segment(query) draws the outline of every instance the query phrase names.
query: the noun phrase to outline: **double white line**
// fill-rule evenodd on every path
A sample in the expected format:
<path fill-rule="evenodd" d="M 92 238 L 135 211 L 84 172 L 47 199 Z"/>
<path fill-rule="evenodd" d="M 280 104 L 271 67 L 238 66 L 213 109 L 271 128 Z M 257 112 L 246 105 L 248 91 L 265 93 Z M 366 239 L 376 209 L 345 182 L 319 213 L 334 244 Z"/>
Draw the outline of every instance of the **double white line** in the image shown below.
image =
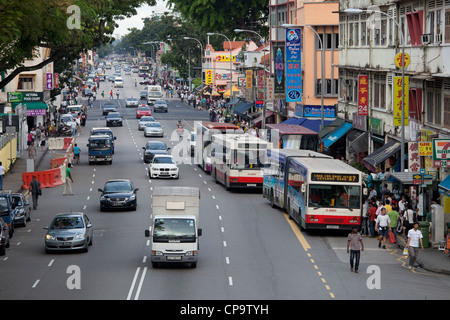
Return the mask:
<path fill-rule="evenodd" d="M 140 272 L 141 267 L 137 267 L 137 269 L 132 282 L 127 298 L 127 300 L 131 300 L 132 294 L 134 290 L 134 288 Z M 147 267 L 144 267 L 143 272 L 142 272 L 138 287 L 135 294 L 134 299 L 134 300 L 138 300 L 144 279 L 147 271 Z"/>

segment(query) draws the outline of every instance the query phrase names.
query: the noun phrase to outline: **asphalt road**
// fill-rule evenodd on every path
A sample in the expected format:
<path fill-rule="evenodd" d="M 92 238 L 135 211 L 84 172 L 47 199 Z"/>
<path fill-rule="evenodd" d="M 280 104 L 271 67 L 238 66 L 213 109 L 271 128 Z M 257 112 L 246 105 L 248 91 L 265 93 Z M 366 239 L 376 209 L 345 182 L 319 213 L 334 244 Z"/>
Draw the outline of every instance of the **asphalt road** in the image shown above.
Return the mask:
<path fill-rule="evenodd" d="M 259 192 L 230 192 L 195 165 L 189 156 L 183 156 L 179 180 L 148 179 L 147 166 L 142 159 L 142 148 L 148 139 L 163 140 L 174 150 L 179 150 L 182 144 L 174 133 L 176 122 L 183 119 L 186 130 L 192 128 L 195 120 L 207 120 L 208 114 L 203 111 L 197 111 L 175 99 L 169 99 L 169 113 L 153 114 L 164 126 L 165 138 L 146 138 L 137 128 L 135 109 L 125 107 L 125 96 L 138 96 L 142 86 L 134 87 L 134 76 L 124 75 L 125 87 L 120 90 L 120 100 L 113 99 L 124 118 L 124 126 L 112 128 L 117 137 L 113 165 L 87 165 L 86 145 L 90 127 L 105 126 L 105 118 L 101 113 L 101 105 L 109 99 L 95 101 L 88 114 L 87 124 L 76 140 L 82 151 L 81 163 L 73 169 L 73 196 L 63 196 L 63 186 L 45 189 L 37 210 L 33 211 L 32 221 L 24 228 L 17 228 L 6 256 L 0 258 L 0 299 L 42 300 L 200 300 L 313 300 L 450 299 L 450 277 L 418 270 L 413 272 L 407 269 L 399 249 L 390 245 L 387 250 L 378 249 L 376 240 L 364 238 L 366 250 L 362 254 L 359 274 L 350 272 L 346 244 L 346 234 L 341 232 L 303 232 L 278 209 L 273 209 Z M 149 260 L 150 250 L 149 241 L 143 234 L 150 224 L 151 196 L 154 187 L 163 185 L 198 186 L 201 191 L 201 206 L 200 227 L 204 230 L 201 239 L 198 265 L 195 269 L 174 265 L 153 269 Z M 88 253 L 71 252 L 45 254 L 44 249 L 44 226 L 49 224 L 55 214 L 68 211 L 83 211 L 90 217 L 94 228 L 94 239 Z M 109 178 L 129 178 L 139 188 L 137 211 L 100 212 L 98 191 Z M 50 152 L 41 164 L 40 170 L 49 169 Z M 109 93 L 111 83 L 101 83 L 100 89 Z"/>

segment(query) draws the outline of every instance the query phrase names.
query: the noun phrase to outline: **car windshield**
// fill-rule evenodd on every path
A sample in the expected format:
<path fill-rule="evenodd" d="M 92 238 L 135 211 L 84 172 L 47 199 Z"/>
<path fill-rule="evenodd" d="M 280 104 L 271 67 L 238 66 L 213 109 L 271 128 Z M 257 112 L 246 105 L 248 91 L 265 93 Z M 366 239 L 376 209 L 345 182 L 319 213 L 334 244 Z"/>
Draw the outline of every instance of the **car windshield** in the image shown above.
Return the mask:
<path fill-rule="evenodd" d="M 113 181 L 115 182 L 110 182 L 105 184 L 104 191 L 106 193 L 124 192 L 128 192 L 133 190 L 131 183 L 127 181 Z"/>
<path fill-rule="evenodd" d="M 138 110 L 141 111 L 146 111 L 150 110 L 149 107 L 139 107 Z"/>
<path fill-rule="evenodd" d="M 161 125 L 159 123 L 155 122 L 150 122 L 146 124 L 146 127 L 161 127 Z"/>
<path fill-rule="evenodd" d="M 142 117 L 140 121 L 143 122 L 153 122 L 156 120 L 152 117 Z"/>
<path fill-rule="evenodd" d="M 111 108 L 115 109 L 115 105 L 106 105 L 105 104 L 104 109 L 111 109 Z"/>
<path fill-rule="evenodd" d="M 89 146 L 91 149 L 104 148 L 110 148 L 111 144 L 109 139 L 91 139 L 90 142 Z"/>
<path fill-rule="evenodd" d="M 155 101 L 155 104 L 161 104 L 165 105 L 167 103 L 164 101 Z"/>
<path fill-rule="evenodd" d="M 8 203 L 6 197 L 0 197 L 0 213 L 8 212 Z"/>
<path fill-rule="evenodd" d="M 129 98 L 126 100 L 131 101 L 137 101 L 137 99 L 135 98 Z"/>
<path fill-rule="evenodd" d="M 109 113 L 108 116 L 108 118 L 119 118 L 121 117 L 119 113 Z"/>
<path fill-rule="evenodd" d="M 161 143 L 149 143 L 151 144 L 147 144 L 146 147 L 147 150 L 167 150 L 167 148 L 165 144 L 163 143 L 159 144 Z"/>
<path fill-rule="evenodd" d="M 14 209 L 19 206 L 22 206 L 23 205 L 22 200 L 20 196 L 14 196 L 16 195 L 12 196 L 11 203 L 13 209 Z"/>
<path fill-rule="evenodd" d="M 69 229 L 80 228 L 84 228 L 84 225 L 82 217 L 76 216 L 78 217 L 56 217 L 52 222 L 50 229 Z"/>
<path fill-rule="evenodd" d="M 174 164 L 174 162 L 172 158 L 170 157 L 156 157 L 153 159 L 153 163 L 162 164 Z"/>

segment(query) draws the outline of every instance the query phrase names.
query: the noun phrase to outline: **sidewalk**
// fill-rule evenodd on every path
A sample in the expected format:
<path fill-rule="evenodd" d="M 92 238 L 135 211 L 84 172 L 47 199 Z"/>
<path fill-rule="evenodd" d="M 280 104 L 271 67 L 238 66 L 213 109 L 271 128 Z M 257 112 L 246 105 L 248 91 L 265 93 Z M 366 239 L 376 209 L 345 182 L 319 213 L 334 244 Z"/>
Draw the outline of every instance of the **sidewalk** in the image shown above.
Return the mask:
<path fill-rule="evenodd" d="M 27 172 L 27 167 L 28 151 L 24 149 L 21 154 L 17 154 L 17 159 L 14 165 L 14 173 L 7 172 L 4 177 L 3 186 L 3 190 L 11 190 L 11 192 L 16 193 L 16 192 L 21 193 L 22 191 L 22 173 Z M 35 170 L 38 168 L 42 160 L 48 151 L 48 146 L 46 146 L 42 152 L 40 147 L 36 148 L 37 152 L 35 157 L 35 161 L 34 166 Z M 50 164 L 48 164 L 48 169 L 50 169 Z"/>

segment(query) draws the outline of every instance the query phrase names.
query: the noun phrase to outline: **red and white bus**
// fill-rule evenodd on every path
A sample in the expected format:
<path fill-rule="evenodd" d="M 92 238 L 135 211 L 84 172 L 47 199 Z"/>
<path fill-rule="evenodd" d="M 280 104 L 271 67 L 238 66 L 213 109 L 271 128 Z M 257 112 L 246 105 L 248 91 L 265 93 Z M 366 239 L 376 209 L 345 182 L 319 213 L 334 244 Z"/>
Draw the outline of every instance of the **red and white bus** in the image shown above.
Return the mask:
<path fill-rule="evenodd" d="M 286 210 L 290 218 L 295 220 L 303 229 L 340 229 L 351 230 L 352 226 L 360 227 L 362 215 L 363 194 L 367 194 L 363 187 L 362 172 L 342 161 L 323 154 L 307 150 L 269 149 L 266 155 L 267 165 L 264 170 L 263 197 L 269 200 L 272 206 L 276 206 Z"/>
<path fill-rule="evenodd" d="M 235 125 L 228 123 L 210 122 L 200 121 L 195 123 L 195 155 L 194 160 L 196 165 L 197 163 L 205 172 L 209 173 L 211 169 L 211 150 L 212 136 L 215 134 L 240 133 L 243 134 L 243 130 Z"/>
<path fill-rule="evenodd" d="M 265 165 L 265 153 L 267 149 L 271 148 L 271 143 L 249 134 L 229 134 L 223 135 L 219 134 L 212 137 L 211 166 L 211 176 L 215 178 L 216 182 L 223 184 L 227 189 L 234 188 L 262 188 L 263 184 L 263 169 Z"/>

